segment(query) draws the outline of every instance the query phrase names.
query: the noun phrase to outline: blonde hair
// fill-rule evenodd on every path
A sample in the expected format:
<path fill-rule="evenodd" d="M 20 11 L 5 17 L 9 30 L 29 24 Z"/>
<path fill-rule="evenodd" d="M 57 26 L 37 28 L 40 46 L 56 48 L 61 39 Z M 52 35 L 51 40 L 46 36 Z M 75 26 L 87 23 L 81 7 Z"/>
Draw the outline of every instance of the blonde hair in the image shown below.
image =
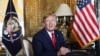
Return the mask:
<path fill-rule="evenodd" d="M 52 13 L 47 13 L 49 14 L 44 15 L 43 19 L 43 23 L 46 19 L 47 18 L 49 18 L 47 17 L 52 16 L 56 18 L 56 15 Z"/>

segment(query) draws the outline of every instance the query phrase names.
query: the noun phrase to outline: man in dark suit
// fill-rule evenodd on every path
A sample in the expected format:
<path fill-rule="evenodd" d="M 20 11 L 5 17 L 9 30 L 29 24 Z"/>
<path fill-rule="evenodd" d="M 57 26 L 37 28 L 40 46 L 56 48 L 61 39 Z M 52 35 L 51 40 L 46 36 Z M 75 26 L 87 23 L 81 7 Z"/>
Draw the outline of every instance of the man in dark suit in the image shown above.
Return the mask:
<path fill-rule="evenodd" d="M 63 36 L 61 32 L 57 30 L 55 30 L 56 24 L 56 16 L 53 14 L 49 14 L 45 15 L 43 19 L 44 26 L 45 27 L 33 36 L 32 44 L 34 52 L 34 56 L 57 56 L 64 55 L 69 52 L 69 48 L 68 50 L 67 45 L 65 42 L 63 38 Z"/>

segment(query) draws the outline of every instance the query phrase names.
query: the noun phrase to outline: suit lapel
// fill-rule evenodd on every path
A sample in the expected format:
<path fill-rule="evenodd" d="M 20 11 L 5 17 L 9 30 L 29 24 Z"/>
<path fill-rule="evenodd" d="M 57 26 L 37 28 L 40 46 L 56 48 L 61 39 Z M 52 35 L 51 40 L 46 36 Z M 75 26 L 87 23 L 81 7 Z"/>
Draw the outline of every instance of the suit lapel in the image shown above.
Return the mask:
<path fill-rule="evenodd" d="M 44 31 L 42 31 L 44 36 L 48 43 L 48 45 L 49 43 L 51 47 L 54 48 L 49 35 L 45 29 L 42 30 Z"/>
<path fill-rule="evenodd" d="M 52 43 L 49 35 L 45 29 L 44 27 L 43 31 L 42 31 L 44 36 L 48 43 L 49 45 L 50 43 L 49 47 L 50 46 L 55 50 Z M 56 42 L 56 50 L 59 50 L 60 45 L 59 42 L 60 44 L 59 35 L 57 31 L 54 31 Z"/>

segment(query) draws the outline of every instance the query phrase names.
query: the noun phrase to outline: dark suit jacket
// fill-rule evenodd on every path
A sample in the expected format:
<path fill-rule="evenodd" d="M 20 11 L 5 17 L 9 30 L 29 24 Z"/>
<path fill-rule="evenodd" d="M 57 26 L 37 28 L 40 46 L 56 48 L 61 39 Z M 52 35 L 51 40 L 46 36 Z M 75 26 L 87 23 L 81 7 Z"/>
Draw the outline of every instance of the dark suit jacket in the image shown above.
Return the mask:
<path fill-rule="evenodd" d="M 57 53 L 61 46 L 67 47 L 67 45 L 64 40 L 63 36 L 61 32 L 57 30 L 54 30 L 54 32 L 56 40 L 56 49 L 54 48 L 49 35 L 45 29 L 44 27 L 42 30 L 37 33 L 33 36 L 32 44 L 34 52 L 34 56 L 57 56 Z"/>

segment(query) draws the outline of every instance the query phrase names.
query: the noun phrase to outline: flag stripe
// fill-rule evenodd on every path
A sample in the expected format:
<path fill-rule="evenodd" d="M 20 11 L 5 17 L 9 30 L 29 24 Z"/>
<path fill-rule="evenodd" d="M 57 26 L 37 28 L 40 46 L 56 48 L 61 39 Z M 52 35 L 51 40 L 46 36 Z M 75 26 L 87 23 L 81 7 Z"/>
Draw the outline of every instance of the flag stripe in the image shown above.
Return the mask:
<path fill-rule="evenodd" d="M 75 17 L 74 18 L 72 31 L 74 34 L 76 38 L 79 42 L 82 47 L 85 47 L 89 45 L 89 44 L 97 39 L 98 39 L 99 33 L 98 24 L 96 18 L 95 9 L 93 4 L 91 0 L 78 0 L 76 8 Z"/>
<path fill-rule="evenodd" d="M 86 26 L 83 24 L 83 21 L 80 19 L 75 21 L 78 25 L 77 26 L 79 28 L 79 31 L 81 31 L 82 34 L 82 33 L 87 43 L 88 43 L 88 41 L 86 37 L 87 35 L 86 35 L 87 33 L 86 32 L 87 31 L 85 27 L 85 31 L 82 28 Z M 76 12 L 76 16 L 78 16 L 78 18 L 80 18 L 80 15 Z M 79 21 L 80 24 L 78 24 L 78 22 L 76 22 L 76 21 Z M 82 27 L 80 28 L 80 27 Z M 81 25 L 80 25 L 81 24 Z M 79 26 L 78 25 L 79 25 Z M 83 26 L 82 25 L 83 25 Z M 83 31 L 82 31 L 83 30 Z M 83 31 L 84 31 L 84 32 Z M 85 32 L 85 33 L 84 33 Z"/>
<path fill-rule="evenodd" d="M 80 36 L 82 37 L 79 39 L 83 40 L 85 41 L 83 41 L 84 45 L 88 42 L 86 38 L 85 37 L 85 36 L 78 25 L 77 24 L 76 22 L 75 25 L 76 27 L 77 25 L 77 29 L 75 29 L 79 35 Z"/>
<path fill-rule="evenodd" d="M 77 38 L 77 41 L 78 39 L 81 44 L 82 47 L 86 42 L 87 41 L 82 41 L 83 36 L 80 34 L 80 30 L 79 32 L 78 29 L 76 25 L 74 23 L 74 28 L 73 29 Z M 77 37 L 82 36 L 82 38 L 79 38 Z"/>
<path fill-rule="evenodd" d="M 79 42 L 82 47 L 84 44 L 81 39 L 82 38 L 78 38 L 79 36 L 79 35 L 75 29 L 74 27 L 72 31 L 73 32 L 76 38 Z"/>
<path fill-rule="evenodd" d="M 80 21 L 78 20 L 79 18 L 76 16 L 78 14 L 76 13 L 75 18 L 76 18 L 76 21 L 75 22 L 78 21 L 78 24 Z M 81 29 L 83 27 L 81 23 L 78 25 L 81 26 Z M 85 31 L 84 28 L 82 30 Z M 84 37 L 80 38 L 83 39 Z M 80 30 L 77 30 L 77 31 L 80 31 Z M 79 35 L 80 33 L 78 33 Z M 83 36 L 85 36 L 83 35 Z M 81 24 L 81 25 L 80 24 Z M 79 28 L 79 27 L 78 28 Z M 82 35 L 82 34 L 81 34 Z M 84 42 L 85 43 L 85 42 Z"/>
<path fill-rule="evenodd" d="M 94 12 L 93 14 L 92 12 L 92 16 L 96 19 L 93 19 L 97 28 L 98 28 L 98 25 L 95 14 L 96 14 L 96 11 L 92 3 L 90 4 L 91 8 L 90 6 L 89 10 Z"/>
<path fill-rule="evenodd" d="M 87 10 L 87 16 L 88 18 L 87 19 L 88 22 L 89 22 L 90 26 L 96 37 L 97 36 L 97 33 L 95 31 L 96 31 L 95 28 L 98 28 L 96 27 L 96 24 L 94 19 L 96 19 L 96 15 L 95 18 L 93 18 L 93 15 L 91 15 L 92 13 L 91 13 L 92 11 L 90 11 L 88 10 L 89 8 L 86 7 L 86 10 Z M 92 27 L 93 25 L 94 27 Z M 90 20 L 89 20 L 90 19 Z M 94 24 L 95 24 L 95 25 Z M 94 31 L 95 30 L 95 31 Z"/>
<path fill-rule="evenodd" d="M 92 18 L 92 23 L 96 25 L 93 26 L 98 27 L 98 24 L 96 22 L 96 16 L 94 11 L 90 9 L 93 9 L 91 8 L 92 6 L 90 5 L 86 6 L 88 7 L 87 10 L 90 14 L 91 20 Z M 94 20 L 94 18 L 95 18 L 95 19 Z M 90 7 L 90 6 L 91 6 L 91 7 Z"/>
<path fill-rule="evenodd" d="M 78 31 L 78 35 L 79 33 L 82 38 L 80 39 L 85 41 L 83 42 L 84 44 L 84 45 L 88 42 L 86 38 L 85 39 L 85 35 L 82 31 L 78 24 L 75 22 L 75 26 L 76 25 L 79 32 Z"/>
<path fill-rule="evenodd" d="M 80 18 L 79 20 L 80 20 L 83 26 L 83 29 L 86 29 L 83 31 L 87 33 L 85 35 L 89 34 L 88 35 L 90 36 L 88 36 L 91 40 L 91 35 L 89 33 L 88 28 L 90 27 L 86 24 L 88 23 L 86 22 Z M 84 25 L 84 23 L 85 23 L 85 24 Z"/>
<path fill-rule="evenodd" d="M 90 29 L 88 25 L 87 24 L 87 23 L 84 18 L 83 14 L 80 12 L 79 11 L 77 7 L 77 11 L 76 16 L 78 14 L 80 18 L 78 19 L 82 21 L 80 22 L 79 23 L 83 25 L 84 25 L 84 26 L 83 28 L 83 26 L 81 27 L 84 29 L 84 27 L 86 27 L 85 28 L 85 30 L 83 30 L 83 31 L 87 34 L 85 35 L 89 34 L 90 35 L 88 31 L 87 33 L 88 30 L 86 29 Z M 82 22 L 83 22 L 83 23 L 82 24 Z M 88 37 L 89 37 L 89 36 L 88 35 Z"/>
<path fill-rule="evenodd" d="M 91 28 L 91 23 L 90 25 L 88 18 L 89 20 L 89 17 L 85 8 L 83 8 L 82 12 L 81 10 L 83 17 L 84 15 L 84 19 L 86 22 L 86 24 L 84 23 L 82 24 L 88 25 L 84 27 L 88 28 L 87 29 L 89 35 L 92 41 L 92 39 L 93 39 L 90 33 L 92 33 Z M 88 17 L 87 18 L 87 16 L 88 16 Z M 91 21 L 91 20 L 90 19 L 90 21 Z"/>

